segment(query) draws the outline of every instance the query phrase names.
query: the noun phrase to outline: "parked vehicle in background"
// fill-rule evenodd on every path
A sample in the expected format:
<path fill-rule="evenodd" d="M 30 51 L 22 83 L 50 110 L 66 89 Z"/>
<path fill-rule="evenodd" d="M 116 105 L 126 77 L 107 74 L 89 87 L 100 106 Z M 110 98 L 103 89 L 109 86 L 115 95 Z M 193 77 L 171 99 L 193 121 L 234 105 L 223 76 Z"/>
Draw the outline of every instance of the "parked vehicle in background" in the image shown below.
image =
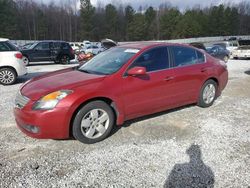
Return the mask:
<path fill-rule="evenodd" d="M 204 44 L 202 43 L 194 42 L 196 43 L 190 43 L 190 45 L 199 49 L 201 49 L 205 51 L 206 51 L 206 48 Z"/>
<path fill-rule="evenodd" d="M 80 49 L 80 45 L 75 43 L 70 43 L 71 48 L 76 52 L 76 51 Z"/>
<path fill-rule="evenodd" d="M 117 42 L 116 42 L 111 39 L 103 39 L 102 41 L 101 39 L 101 44 L 104 49 L 105 50 L 110 48 L 113 47 L 117 46 Z"/>
<path fill-rule="evenodd" d="M 85 40 L 84 42 L 83 40 L 83 48 L 86 48 L 92 45 L 93 44 L 89 41 Z"/>
<path fill-rule="evenodd" d="M 230 52 L 225 48 L 219 45 L 215 45 L 209 48 L 207 48 L 207 52 L 214 57 L 222 60 L 225 62 L 229 62 L 228 61 L 230 57 Z"/>
<path fill-rule="evenodd" d="M 85 54 L 92 53 L 90 54 L 96 55 L 103 51 L 103 48 L 100 48 L 96 45 L 90 45 L 92 46 L 88 46 L 84 51 Z"/>
<path fill-rule="evenodd" d="M 108 136 L 115 125 L 121 125 L 127 120 L 133 119 L 138 117 L 189 104 L 197 104 L 201 107 L 209 107 L 221 93 L 228 81 L 228 73 L 226 64 L 222 61 L 212 57 L 203 51 L 186 45 L 162 43 L 135 43 L 112 48 L 99 54 L 82 66 L 72 68 L 59 71 L 38 77 L 37 77 L 21 87 L 16 99 L 14 112 L 16 122 L 19 128 L 27 135 L 35 138 L 64 139 L 70 137 L 71 133 L 79 141 L 85 143 L 94 143 L 104 139 Z"/>
<path fill-rule="evenodd" d="M 241 40 L 237 42 L 239 43 L 239 47 L 232 52 L 232 55 L 234 59 L 243 58 L 250 58 L 250 40 Z"/>
<path fill-rule="evenodd" d="M 227 41 L 225 42 L 217 43 L 213 44 L 217 46 L 222 46 L 222 47 L 227 49 L 230 53 L 234 50 L 238 48 L 238 41 Z"/>
<path fill-rule="evenodd" d="M 26 43 L 25 45 L 21 46 L 22 51 L 24 49 L 28 49 L 35 43 Z"/>
<path fill-rule="evenodd" d="M 31 61 L 32 62 L 51 61 L 57 62 L 55 63 L 67 64 L 71 62 L 69 61 L 75 58 L 74 51 L 68 43 L 63 41 L 40 41 L 42 42 L 37 42 L 32 45 L 29 49 L 24 49 L 21 51 L 23 55 L 23 58 L 25 65 L 29 65 Z"/>
<path fill-rule="evenodd" d="M 22 59 L 22 55 L 14 45 L 7 39 L 0 38 L 0 84 L 5 85 L 9 85 L 14 84 L 18 76 L 22 76 L 26 74 L 27 74 L 27 70 L 24 64 Z"/>

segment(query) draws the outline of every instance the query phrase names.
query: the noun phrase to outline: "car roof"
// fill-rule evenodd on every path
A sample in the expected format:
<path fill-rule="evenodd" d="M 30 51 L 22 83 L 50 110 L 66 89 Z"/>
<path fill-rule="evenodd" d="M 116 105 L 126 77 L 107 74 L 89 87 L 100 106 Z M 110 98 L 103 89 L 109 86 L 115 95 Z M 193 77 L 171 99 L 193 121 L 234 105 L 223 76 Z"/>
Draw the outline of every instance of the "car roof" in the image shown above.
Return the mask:
<path fill-rule="evenodd" d="M 56 42 L 67 43 L 69 42 L 57 40 L 44 40 L 42 41 L 37 41 L 37 43 L 44 42 Z"/>
<path fill-rule="evenodd" d="M 166 45 L 177 46 L 175 45 L 179 46 L 190 47 L 189 45 L 185 44 L 174 43 L 160 42 L 132 42 L 128 43 L 124 43 L 118 46 L 119 47 L 128 48 L 143 49 L 154 47 L 161 46 L 168 46 Z"/>
<path fill-rule="evenodd" d="M 9 40 L 10 39 L 4 38 L 0 38 L 0 42 L 4 42 Z"/>

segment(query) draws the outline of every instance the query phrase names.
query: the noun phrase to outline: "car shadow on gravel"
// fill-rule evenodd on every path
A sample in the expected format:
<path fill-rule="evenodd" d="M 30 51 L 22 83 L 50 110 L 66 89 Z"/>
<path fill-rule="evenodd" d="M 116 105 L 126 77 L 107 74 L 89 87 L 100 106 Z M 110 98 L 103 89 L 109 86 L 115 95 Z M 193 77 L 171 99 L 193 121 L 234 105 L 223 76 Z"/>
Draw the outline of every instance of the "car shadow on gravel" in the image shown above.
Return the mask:
<path fill-rule="evenodd" d="M 215 183 L 214 174 L 210 167 L 203 163 L 201 150 L 199 145 L 192 144 L 186 151 L 187 155 L 189 155 L 190 161 L 187 163 L 179 164 L 175 164 L 164 185 L 164 188 L 174 188 L 195 187 L 199 188 L 203 187 L 210 188 L 214 187 L 214 181 Z"/>
<path fill-rule="evenodd" d="M 49 72 L 35 72 L 33 73 L 28 73 L 27 75 L 19 77 L 18 78 L 15 84 L 20 84 L 25 82 L 35 77 L 48 73 Z"/>
<path fill-rule="evenodd" d="M 250 70 L 246 71 L 244 73 L 248 75 L 250 75 Z"/>
<path fill-rule="evenodd" d="M 141 117 L 126 121 L 123 125 L 119 126 L 114 126 L 113 130 L 112 130 L 110 135 L 108 136 L 110 137 L 117 133 L 121 128 L 125 127 L 125 128 L 129 127 L 135 123 L 142 121 L 152 119 L 163 115 L 167 115 L 166 114 L 175 112 L 185 109 L 195 106 L 195 104 L 190 104 L 192 105 L 188 105 L 180 107 L 177 108 L 164 111 L 153 114 L 148 115 Z"/>

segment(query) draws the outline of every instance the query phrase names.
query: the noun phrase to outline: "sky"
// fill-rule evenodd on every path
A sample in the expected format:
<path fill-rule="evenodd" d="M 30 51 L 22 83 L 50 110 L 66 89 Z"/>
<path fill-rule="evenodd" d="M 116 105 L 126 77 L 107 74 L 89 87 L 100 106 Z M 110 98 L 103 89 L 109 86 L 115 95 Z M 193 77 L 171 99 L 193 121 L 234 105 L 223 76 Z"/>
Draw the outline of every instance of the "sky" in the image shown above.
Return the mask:
<path fill-rule="evenodd" d="M 187 8 L 191 8 L 198 5 L 202 7 L 204 7 L 212 5 L 217 5 L 222 3 L 225 4 L 231 3 L 229 4 L 239 3 L 243 1 L 243 0 L 91 0 L 91 2 L 95 7 L 98 3 L 102 3 L 100 4 L 105 5 L 109 3 L 116 4 L 121 4 L 121 3 L 125 5 L 129 4 L 133 6 L 136 11 L 140 6 L 144 7 L 148 6 L 159 7 L 160 4 L 169 3 L 173 6 L 177 6 L 179 9 L 184 10 Z M 60 3 L 71 1 L 69 0 L 33 0 L 39 2 L 48 3 L 52 1 Z M 244 0 L 245 1 L 250 2 L 250 0 Z M 72 1 L 77 1 L 75 0 L 71 0 Z"/>
<path fill-rule="evenodd" d="M 140 5 L 141 6 L 144 7 L 144 6 L 148 6 L 159 7 L 160 4 L 169 3 L 173 6 L 177 6 L 179 9 L 183 9 L 190 8 L 194 6 L 199 5 L 202 7 L 213 5 L 217 5 L 223 3 L 238 3 L 243 1 L 241 0 L 91 0 L 92 4 L 96 5 L 98 2 L 102 2 L 103 4 L 108 3 L 118 3 L 118 4 L 122 2 L 124 4 L 131 4 L 134 8 L 138 9 Z M 250 0 L 246 0 L 249 1 L 250 1 Z"/>

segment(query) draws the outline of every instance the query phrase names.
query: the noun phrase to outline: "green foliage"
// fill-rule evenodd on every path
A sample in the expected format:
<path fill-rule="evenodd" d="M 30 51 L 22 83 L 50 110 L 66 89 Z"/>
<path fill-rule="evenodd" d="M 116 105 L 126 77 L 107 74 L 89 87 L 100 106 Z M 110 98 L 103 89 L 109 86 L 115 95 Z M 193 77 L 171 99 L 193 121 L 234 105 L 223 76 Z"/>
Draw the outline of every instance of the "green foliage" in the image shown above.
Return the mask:
<path fill-rule="evenodd" d="M 116 7 L 111 4 L 108 4 L 105 9 L 106 32 L 106 38 L 111 38 L 115 40 L 119 39 L 117 38 L 118 28 L 118 13 L 116 9 Z"/>
<path fill-rule="evenodd" d="M 13 38 L 13 36 L 15 36 L 17 29 L 17 22 L 16 24 L 17 17 L 16 12 L 17 10 L 14 1 L 10 0 L 0 0 L 0 37 Z"/>
<path fill-rule="evenodd" d="M 80 17 L 81 31 L 80 33 L 82 38 L 87 39 L 93 39 L 93 35 L 92 33 L 94 29 L 93 26 L 93 20 L 95 13 L 95 9 L 91 4 L 90 0 L 80 0 L 81 5 L 80 6 Z"/>
<path fill-rule="evenodd" d="M 140 41 L 145 40 L 147 31 L 147 23 L 144 15 L 137 13 L 139 14 L 135 14 L 133 20 L 128 26 L 128 40 L 133 41 Z"/>
<path fill-rule="evenodd" d="M 168 10 L 161 16 L 160 21 L 160 35 L 161 39 L 167 40 L 165 39 L 171 39 L 176 29 L 176 25 L 180 22 L 181 16 L 181 14 L 179 10 L 173 8 L 173 9 Z"/>
<path fill-rule="evenodd" d="M 249 35 L 250 31 L 250 2 L 244 2 L 231 6 L 225 5 L 213 6 L 202 9 L 198 7 L 182 12 L 177 8 L 170 5 L 163 5 L 156 9 L 149 7 L 144 11 L 141 5 L 138 13 L 130 6 L 123 7 L 122 5 L 116 6 L 109 4 L 104 7 L 99 3 L 96 8 L 92 5 L 90 0 L 80 0 L 80 11 L 78 5 L 78 0 L 71 0 L 64 6 L 55 5 L 52 0 L 51 4 L 36 3 L 36 1 L 20 0 L 0 0 L 0 37 L 15 39 L 33 40 L 54 39 L 74 41 L 91 40 L 98 41 L 104 38 L 111 38 L 118 41 L 144 40 L 163 40 L 180 38 L 214 36 L 233 35 Z"/>

